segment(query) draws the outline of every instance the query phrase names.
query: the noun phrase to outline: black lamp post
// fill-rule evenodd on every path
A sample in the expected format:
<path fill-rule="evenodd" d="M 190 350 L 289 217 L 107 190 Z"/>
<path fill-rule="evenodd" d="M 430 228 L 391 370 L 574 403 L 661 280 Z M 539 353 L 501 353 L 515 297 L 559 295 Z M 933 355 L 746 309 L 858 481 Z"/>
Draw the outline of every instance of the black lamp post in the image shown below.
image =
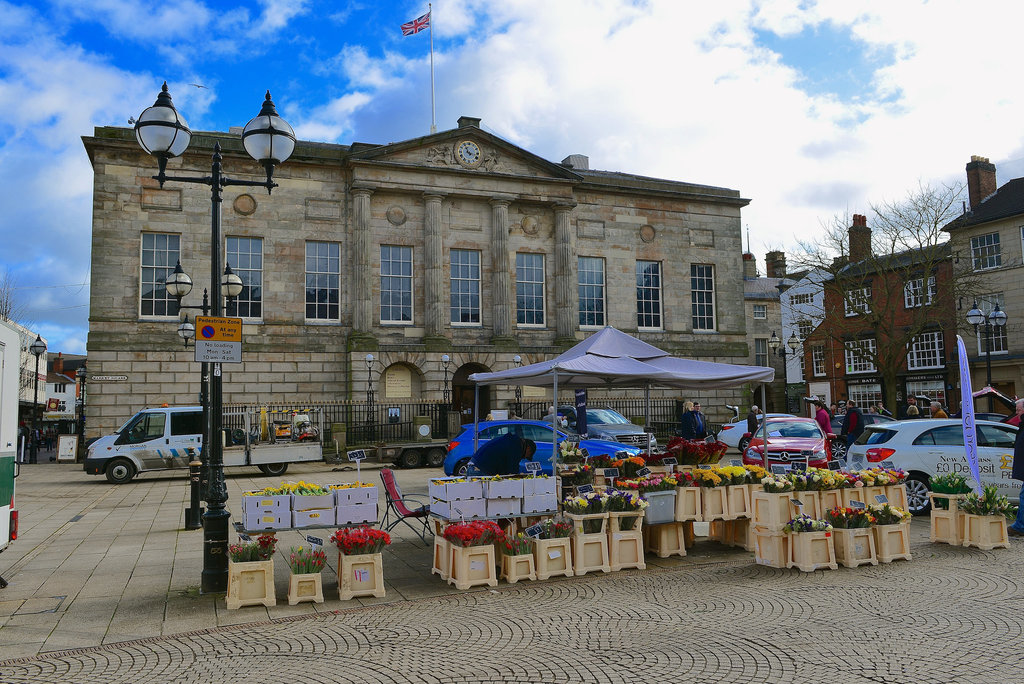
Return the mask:
<path fill-rule="evenodd" d="M 367 370 L 367 394 L 366 401 L 367 405 L 366 412 L 366 422 L 368 425 L 373 423 L 374 399 L 372 369 L 374 362 L 374 357 L 372 353 L 368 353 L 365 358 Z"/>
<path fill-rule="evenodd" d="M 78 396 L 76 402 L 76 407 L 78 410 L 78 447 L 77 452 L 80 458 L 83 453 L 85 440 L 84 436 L 85 422 L 85 385 L 87 374 L 85 365 L 84 364 L 76 370 L 76 377 L 78 381 Z"/>
<path fill-rule="evenodd" d="M 984 325 L 986 363 L 986 385 L 991 387 L 992 383 L 991 364 L 991 339 L 993 332 L 993 328 L 1001 328 L 1006 325 L 1007 317 L 1006 313 L 1001 310 L 997 303 L 987 317 L 979 308 L 977 300 L 975 300 L 972 309 L 967 313 L 966 318 L 969 324 L 973 326 L 977 335 L 980 326 Z M 989 412 L 993 412 L 993 399 L 990 393 L 988 400 Z"/>
<path fill-rule="evenodd" d="M 518 418 L 522 416 L 521 408 L 522 386 L 517 384 L 514 389 L 514 393 L 516 405 L 516 414 Z M 521 367 L 522 363 L 522 357 L 518 354 L 513 357 L 514 366 L 517 368 Z"/>
<path fill-rule="evenodd" d="M 245 126 L 242 135 L 242 143 L 247 153 L 265 169 L 266 181 L 235 180 L 223 176 L 221 170 L 222 157 L 220 143 L 215 144 L 210 176 L 170 176 L 165 173 L 168 160 L 184 153 L 190 143 L 191 132 L 182 116 L 175 110 L 165 82 L 155 104 L 141 113 L 135 124 L 137 141 L 144 150 L 158 159 L 158 175 L 154 176 L 162 188 L 167 180 L 204 185 L 211 189 L 211 277 L 210 308 L 213 316 L 221 316 L 223 311 L 222 284 L 229 293 L 235 281 L 221 281 L 221 209 L 223 188 L 230 186 L 263 187 L 270 193 L 277 185 L 272 179 L 274 167 L 288 158 L 294 150 L 295 138 L 293 130 L 278 114 L 268 90 L 260 113 Z M 225 505 L 228 498 L 223 473 L 223 446 L 221 437 L 222 411 L 221 363 L 212 363 L 209 383 L 209 407 L 203 447 L 210 474 L 210 484 L 207 498 L 208 508 L 203 518 L 204 536 L 204 561 L 201 585 L 201 593 L 225 592 L 227 583 L 228 512 Z"/>
<path fill-rule="evenodd" d="M 796 335 L 794 331 L 784 347 L 781 342 L 775 331 L 772 331 L 768 344 L 769 348 L 783 358 L 783 373 L 785 376 L 785 357 L 787 356 L 786 347 L 790 348 L 789 355 L 794 356 L 802 341 Z M 763 409 L 767 412 L 767 406 Z M 788 396 L 786 403 L 788 406 Z"/>
<path fill-rule="evenodd" d="M 36 340 L 30 345 L 29 350 L 35 357 L 34 393 L 32 409 L 32 432 L 30 442 L 29 463 L 33 464 L 37 463 L 38 453 L 38 439 L 37 435 L 38 425 L 38 386 L 39 364 L 40 356 L 46 352 L 47 346 L 38 334 Z"/>
<path fill-rule="evenodd" d="M 441 358 L 444 373 L 443 388 L 443 403 L 446 408 L 450 406 L 449 375 L 449 366 L 451 362 L 450 356 L 448 354 L 444 354 Z"/>

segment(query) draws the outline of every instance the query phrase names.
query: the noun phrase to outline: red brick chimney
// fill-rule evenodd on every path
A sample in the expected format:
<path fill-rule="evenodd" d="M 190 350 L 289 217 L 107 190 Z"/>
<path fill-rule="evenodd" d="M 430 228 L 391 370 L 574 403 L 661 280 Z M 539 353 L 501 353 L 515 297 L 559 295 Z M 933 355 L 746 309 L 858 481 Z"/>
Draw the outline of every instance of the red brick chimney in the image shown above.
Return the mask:
<path fill-rule="evenodd" d="M 784 251 L 771 251 L 766 253 L 766 261 L 767 277 L 774 278 L 785 278 L 786 274 L 786 259 Z"/>
<path fill-rule="evenodd" d="M 62 352 L 58 352 L 58 356 L 53 362 L 53 372 L 57 374 L 63 374 L 63 361 Z"/>
<path fill-rule="evenodd" d="M 867 225 L 865 215 L 857 214 L 853 214 L 853 225 L 848 229 L 849 239 L 849 255 L 851 263 L 855 263 L 866 259 L 871 256 L 871 230 Z"/>
<path fill-rule="evenodd" d="M 996 166 L 990 163 L 988 158 L 972 155 L 971 160 L 966 166 L 969 198 L 970 206 L 972 211 L 976 210 L 984 200 L 997 190 L 996 179 Z"/>
<path fill-rule="evenodd" d="M 742 253 L 743 265 L 743 279 L 757 279 L 757 267 L 754 255 L 748 252 Z"/>

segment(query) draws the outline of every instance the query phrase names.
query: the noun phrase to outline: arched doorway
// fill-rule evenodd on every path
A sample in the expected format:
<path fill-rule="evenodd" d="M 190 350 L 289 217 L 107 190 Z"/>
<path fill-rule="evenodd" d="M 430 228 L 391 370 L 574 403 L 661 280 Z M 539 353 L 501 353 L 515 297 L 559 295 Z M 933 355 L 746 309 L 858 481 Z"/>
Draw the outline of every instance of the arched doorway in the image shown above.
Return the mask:
<path fill-rule="evenodd" d="M 458 411 L 464 422 L 467 417 L 471 420 L 473 415 L 475 384 L 467 380 L 470 374 L 482 372 L 490 372 L 488 368 L 478 363 L 467 363 L 459 368 L 453 375 L 452 385 L 453 389 L 452 402 L 453 409 Z M 491 410 L 491 386 L 479 386 L 479 415 L 482 420 Z"/>

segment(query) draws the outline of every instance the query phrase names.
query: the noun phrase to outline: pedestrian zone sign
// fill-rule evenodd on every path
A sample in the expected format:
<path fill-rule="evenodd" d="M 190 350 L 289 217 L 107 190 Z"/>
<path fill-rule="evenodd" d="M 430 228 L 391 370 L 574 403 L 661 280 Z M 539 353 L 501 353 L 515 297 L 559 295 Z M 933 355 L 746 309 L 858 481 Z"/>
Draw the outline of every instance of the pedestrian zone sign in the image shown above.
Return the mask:
<path fill-rule="evenodd" d="M 198 316 L 196 320 L 195 351 L 195 361 L 200 362 L 225 363 L 241 363 L 242 319 L 238 318 Z"/>

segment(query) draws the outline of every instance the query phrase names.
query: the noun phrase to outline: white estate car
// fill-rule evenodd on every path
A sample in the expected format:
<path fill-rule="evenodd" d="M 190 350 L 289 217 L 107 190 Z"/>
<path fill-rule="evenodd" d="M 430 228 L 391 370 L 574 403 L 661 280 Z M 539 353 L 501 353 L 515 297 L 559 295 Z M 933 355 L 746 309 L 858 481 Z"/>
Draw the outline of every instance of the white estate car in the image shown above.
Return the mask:
<path fill-rule="evenodd" d="M 737 450 L 741 453 L 745 451 L 749 439 L 744 440 L 743 436 L 747 431 L 747 422 L 746 415 L 742 415 L 726 423 L 722 424 L 717 435 L 718 440 L 722 441 L 730 447 Z M 772 418 L 777 417 L 787 417 L 793 415 L 785 413 L 769 413 L 768 416 Z M 758 425 L 764 414 L 759 414 Z"/>
<path fill-rule="evenodd" d="M 962 474 L 970 484 L 974 482 L 967 460 L 961 421 L 957 419 L 917 419 L 869 425 L 848 451 L 847 457 L 849 469 L 873 468 L 885 460 L 908 472 L 907 486 L 908 506 L 914 514 L 926 513 L 930 507 L 927 496 L 930 476 L 952 473 Z M 997 484 L 1000 493 L 1015 501 L 1019 498 L 1021 483 L 1010 478 L 1017 427 L 1006 424 L 979 420 L 976 424 L 977 431 L 979 471 L 983 484 Z"/>

